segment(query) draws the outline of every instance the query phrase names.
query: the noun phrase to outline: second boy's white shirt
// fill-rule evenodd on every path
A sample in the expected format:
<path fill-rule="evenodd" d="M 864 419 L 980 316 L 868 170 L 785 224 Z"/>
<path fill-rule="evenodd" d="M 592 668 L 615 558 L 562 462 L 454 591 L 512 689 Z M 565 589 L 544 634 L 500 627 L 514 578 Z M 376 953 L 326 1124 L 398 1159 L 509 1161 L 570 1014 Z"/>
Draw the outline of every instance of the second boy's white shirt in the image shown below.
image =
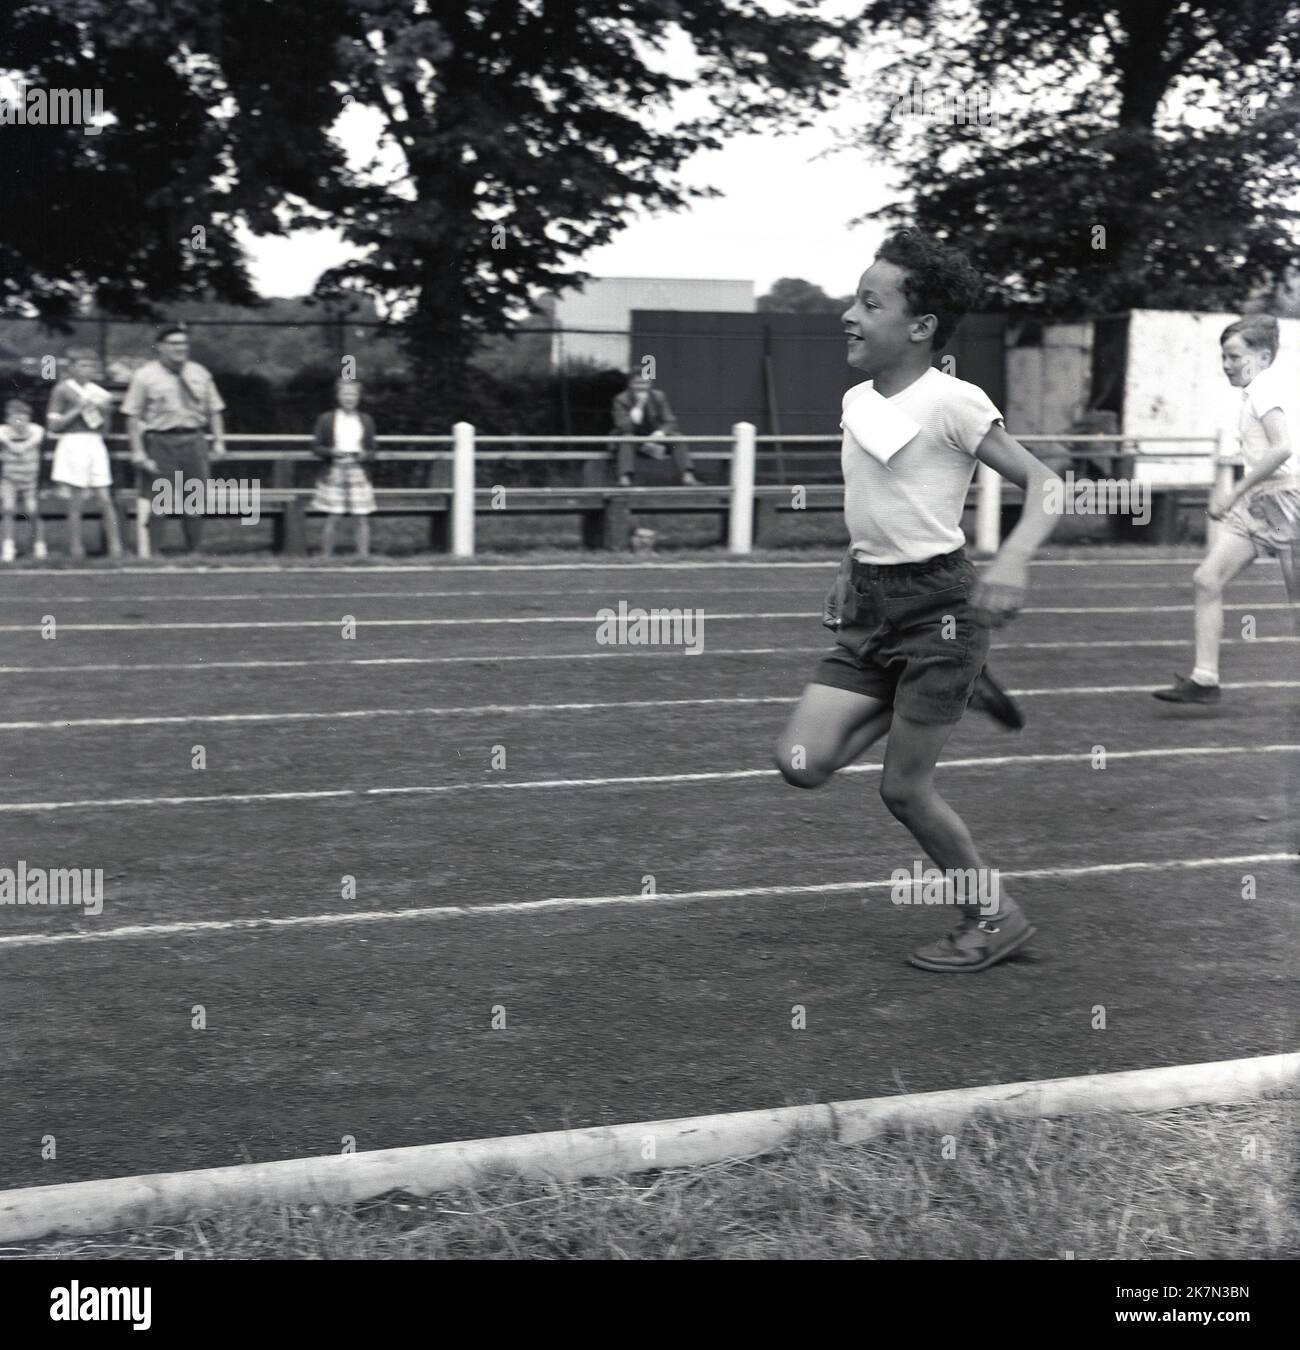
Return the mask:
<path fill-rule="evenodd" d="M 93 381 L 83 384 L 69 377 L 64 381 L 75 397 L 90 406 L 82 408 L 80 416 L 86 427 L 93 432 L 102 427 L 104 423 L 104 411 L 113 401 L 111 394 Z"/>
<path fill-rule="evenodd" d="M 1271 449 L 1262 420 L 1269 411 L 1280 408 L 1285 416 L 1292 449 L 1291 456 L 1259 486 L 1300 482 L 1300 457 L 1297 453 L 1297 439 L 1300 435 L 1300 402 L 1293 383 L 1285 378 L 1276 361 L 1255 376 L 1243 389 L 1239 423 L 1242 457 L 1248 472 L 1261 462 Z"/>
<path fill-rule="evenodd" d="M 918 562 L 953 551 L 966 544 L 960 521 L 977 462 L 975 453 L 992 426 L 1003 421 L 1000 411 L 979 387 L 931 368 L 888 401 L 921 429 L 885 466 L 859 447 L 846 430 L 842 443 L 841 461 L 845 487 L 845 516 L 853 556 L 860 561 L 885 565 Z M 845 391 L 844 406 L 874 382 L 868 381 Z"/>

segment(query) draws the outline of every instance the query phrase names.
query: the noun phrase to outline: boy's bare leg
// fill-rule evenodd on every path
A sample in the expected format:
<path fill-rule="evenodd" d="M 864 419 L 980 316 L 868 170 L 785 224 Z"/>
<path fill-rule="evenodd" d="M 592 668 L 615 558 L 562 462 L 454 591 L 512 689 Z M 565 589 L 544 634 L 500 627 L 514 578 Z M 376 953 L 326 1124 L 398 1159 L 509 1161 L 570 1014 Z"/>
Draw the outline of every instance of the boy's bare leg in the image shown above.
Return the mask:
<path fill-rule="evenodd" d="M 1296 636 L 1300 637 L 1300 543 L 1288 549 L 1281 550 L 1278 555 L 1290 608 L 1290 614 L 1293 630 Z"/>
<path fill-rule="evenodd" d="M 873 743 L 889 731 L 893 712 L 891 707 L 877 699 L 822 684 L 810 684 L 805 689 L 800 701 L 777 742 L 774 761 L 788 783 L 802 788 L 815 788 L 824 783 L 835 771 L 856 759 Z"/>
<path fill-rule="evenodd" d="M 101 519 L 109 556 L 114 558 L 122 556 L 121 537 L 115 504 L 110 488 L 100 488 L 95 490 L 95 495 L 101 507 Z"/>
<path fill-rule="evenodd" d="M 1199 673 L 1203 682 L 1218 683 L 1219 654 L 1223 623 L 1223 594 L 1227 585 L 1254 560 L 1255 550 L 1250 541 L 1239 536 L 1225 533 L 1219 538 L 1194 574 L 1196 651 L 1193 680 Z"/>
<path fill-rule="evenodd" d="M 927 971 L 981 971 L 1019 950 L 1037 932 L 1014 902 L 1002 893 L 997 873 L 985 870 L 965 823 L 933 787 L 935 763 L 954 726 L 928 726 L 911 722 L 896 713 L 886 752 L 880 794 L 893 815 L 905 825 L 938 867 L 948 874 L 948 898 L 962 918 L 954 931 L 940 940 L 915 950 L 910 963 Z"/>
<path fill-rule="evenodd" d="M 70 489 L 67 501 L 68 556 L 73 559 L 84 559 L 84 547 L 82 529 L 82 489 L 75 487 Z"/>
<path fill-rule="evenodd" d="M 909 831 L 940 870 L 978 868 L 983 865 L 965 822 L 935 789 L 934 775 L 938 757 L 957 723 L 934 726 L 913 722 L 896 713 L 886 749 L 880 794 L 887 808 Z"/>
<path fill-rule="evenodd" d="M 34 492 L 26 501 L 26 511 L 31 528 L 34 554 L 40 558 L 46 555 L 46 545 L 44 525 L 38 496 Z"/>

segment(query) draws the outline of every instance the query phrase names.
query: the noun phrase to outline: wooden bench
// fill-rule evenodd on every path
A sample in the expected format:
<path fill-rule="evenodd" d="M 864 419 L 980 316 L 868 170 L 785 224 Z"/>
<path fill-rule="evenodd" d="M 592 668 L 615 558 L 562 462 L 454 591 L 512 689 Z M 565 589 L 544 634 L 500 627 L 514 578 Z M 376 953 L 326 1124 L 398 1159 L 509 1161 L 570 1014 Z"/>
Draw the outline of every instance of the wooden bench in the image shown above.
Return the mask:
<path fill-rule="evenodd" d="M 1152 488 L 1152 513 L 1150 522 L 1142 534 L 1160 544 L 1171 544 L 1180 542 L 1181 532 L 1180 527 L 1184 508 L 1189 507 L 1199 508 L 1202 512 L 1208 507 L 1210 495 L 1209 485 Z"/>
<path fill-rule="evenodd" d="M 630 527 L 626 499 L 634 490 L 591 488 L 510 488 L 475 490 L 477 515 L 576 515 L 580 518 L 582 543 L 586 548 L 623 549 L 629 547 Z M 450 488 L 377 489 L 375 516 L 426 517 L 429 524 L 429 548 L 445 553 L 449 548 L 452 495 Z M 313 496 L 312 489 L 264 489 L 261 496 L 262 514 L 273 520 L 273 548 L 289 555 L 306 554 L 306 524 Z"/>
<path fill-rule="evenodd" d="M 475 511 L 479 515 L 571 515 L 579 518 L 581 541 L 585 548 L 624 551 L 630 548 L 633 528 L 638 518 L 669 514 L 713 515 L 719 519 L 721 541 L 727 540 L 731 508 L 731 487 L 720 483 L 691 486 L 535 488 L 476 489 Z M 779 516 L 807 513 L 843 512 L 843 485 L 823 483 L 794 486 L 765 484 L 756 487 L 753 519 L 755 547 L 771 543 Z M 425 518 L 428 523 L 428 547 L 437 553 L 449 550 L 452 497 L 450 486 L 400 489 L 375 488 L 377 516 Z M 1210 488 L 1202 486 L 1152 488 L 1152 521 L 1143 528 L 1127 517 L 1112 517 L 1116 537 L 1167 544 L 1178 542 L 1184 508 L 1207 506 Z M 273 549 L 288 556 L 301 556 L 307 553 L 307 520 L 313 488 L 264 486 L 260 493 L 260 515 L 271 522 Z M 133 553 L 137 495 L 130 489 L 117 489 L 114 494 L 127 550 Z M 1021 490 L 1004 482 L 1001 493 L 1003 537 L 1014 524 L 1023 500 Z M 66 519 L 66 501 L 47 488 L 41 491 L 41 518 L 54 521 Z M 96 503 L 87 503 L 82 518 L 95 519 L 99 513 Z M 978 495 L 974 485 L 965 507 L 972 511 Z"/>

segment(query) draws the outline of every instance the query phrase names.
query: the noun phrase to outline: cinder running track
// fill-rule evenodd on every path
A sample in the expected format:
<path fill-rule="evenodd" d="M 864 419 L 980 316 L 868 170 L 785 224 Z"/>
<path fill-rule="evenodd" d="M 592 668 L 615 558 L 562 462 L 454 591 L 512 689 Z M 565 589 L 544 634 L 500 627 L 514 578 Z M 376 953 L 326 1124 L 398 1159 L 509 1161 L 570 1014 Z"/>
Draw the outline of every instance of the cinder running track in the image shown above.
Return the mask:
<path fill-rule="evenodd" d="M 910 947 L 945 928 L 947 913 L 893 906 L 885 881 L 917 853 L 877 798 L 879 752 L 817 794 L 788 789 L 769 768 L 769 746 L 827 639 L 816 618 L 834 560 L 472 567 L 13 572 L 0 603 L 0 866 L 102 868 L 104 912 L 0 904 L 0 1186 L 30 1185 L 356 1149 L 1278 1053 L 1297 1048 L 1299 664 L 1277 568 L 1257 565 L 1230 592 L 1229 637 L 1252 615 L 1256 638 L 1225 647 L 1221 707 L 1180 710 L 1148 695 L 1189 663 L 1191 559 L 1099 558 L 1036 563 L 1029 609 L 996 643 L 993 668 L 1024 699 L 1031 725 L 1015 737 L 972 714 L 951 740 L 941 784 L 1041 933 L 1026 955 L 976 978 L 930 976 L 905 965 Z M 704 652 L 598 645 L 596 611 L 619 603 L 704 610 Z"/>

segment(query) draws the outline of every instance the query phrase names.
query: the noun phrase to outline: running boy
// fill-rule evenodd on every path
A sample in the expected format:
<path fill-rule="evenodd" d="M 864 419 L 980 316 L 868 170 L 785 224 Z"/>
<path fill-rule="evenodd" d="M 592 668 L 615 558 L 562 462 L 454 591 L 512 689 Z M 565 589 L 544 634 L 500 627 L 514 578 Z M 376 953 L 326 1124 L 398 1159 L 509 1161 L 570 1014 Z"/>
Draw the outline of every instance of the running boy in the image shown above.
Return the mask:
<path fill-rule="evenodd" d="M 1029 561 L 1056 524 L 1044 488 L 1053 473 L 1005 432 L 999 411 L 978 387 L 937 371 L 931 362 L 980 293 L 981 279 L 963 255 L 914 230 L 901 230 L 887 240 L 860 281 L 853 303 L 843 316 L 850 364 L 869 378 L 844 395 L 845 417 L 870 441 L 876 438 L 851 411 L 857 399 L 882 400 L 875 420 L 904 427 L 902 448 L 882 463 L 846 428 L 842 446 L 846 517 L 851 543 L 835 650 L 823 658 L 778 742 L 775 761 L 786 780 L 797 787 L 816 788 L 888 733 L 880 792 L 886 805 L 941 870 L 983 868 L 965 823 L 935 789 L 934 773 L 939 754 L 970 701 L 989 649 L 989 628 L 1015 616 L 1024 600 Z M 981 912 L 968 895 L 952 934 L 912 954 L 912 965 L 938 972 L 979 972 L 1020 948 L 1035 932 L 1015 902 L 1001 894 Z M 1019 522 L 979 581 L 963 551 L 962 511 L 978 459 L 1024 489 L 1025 505 Z"/>
<path fill-rule="evenodd" d="M 20 504 L 31 525 L 34 540 L 33 555 L 37 560 L 46 558 L 47 552 L 39 503 L 40 450 L 45 429 L 31 421 L 31 407 L 24 399 L 12 398 L 5 404 L 5 421 L 0 427 L 0 531 L 0 561 L 15 561 L 14 515 Z"/>
<path fill-rule="evenodd" d="M 1257 314 L 1229 325 L 1221 335 L 1222 366 L 1230 384 L 1243 391 L 1239 420 L 1242 455 L 1247 473 L 1232 491 L 1214 490 L 1207 513 L 1224 527 L 1195 574 L 1195 664 L 1189 678 L 1177 676 L 1173 687 L 1155 692 L 1154 697 L 1167 702 L 1212 704 L 1220 702 L 1219 655 L 1223 617 L 1223 593 L 1226 586 L 1258 556 L 1276 556 L 1279 560 L 1295 623 L 1300 612 L 1300 581 L 1296 576 L 1300 538 L 1300 457 L 1293 453 L 1295 437 L 1300 426 L 1300 398 L 1275 363 L 1279 342 L 1279 327 L 1276 318 Z"/>
<path fill-rule="evenodd" d="M 356 553 L 359 559 L 369 557 L 370 539 L 369 514 L 374 513 L 376 504 L 372 487 L 363 465 L 374 456 L 376 445 L 375 423 L 369 414 L 358 411 L 362 387 L 356 380 L 339 379 L 336 383 L 336 409 L 318 418 L 314 436 L 314 451 L 329 466 L 319 479 L 311 505 L 312 509 L 326 513 L 322 538 L 322 555 L 328 559 L 334 552 L 336 519 L 343 514 L 356 517 Z"/>

